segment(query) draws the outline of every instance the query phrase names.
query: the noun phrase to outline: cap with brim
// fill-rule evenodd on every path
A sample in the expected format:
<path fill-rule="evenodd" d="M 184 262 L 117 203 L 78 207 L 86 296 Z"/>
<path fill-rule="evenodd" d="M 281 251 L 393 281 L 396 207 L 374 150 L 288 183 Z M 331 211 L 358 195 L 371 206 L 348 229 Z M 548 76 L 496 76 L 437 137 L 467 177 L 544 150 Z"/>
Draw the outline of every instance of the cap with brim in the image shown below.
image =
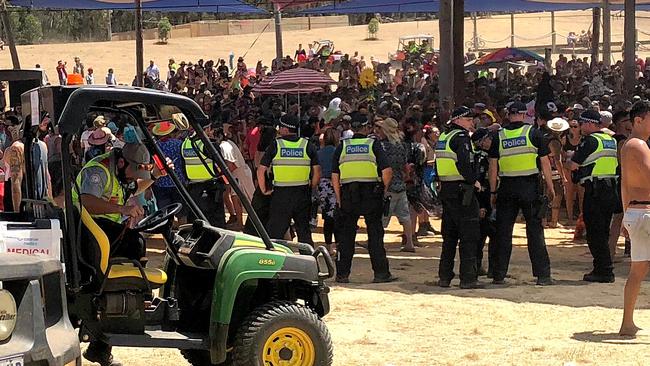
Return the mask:
<path fill-rule="evenodd" d="M 155 123 L 152 129 L 152 133 L 157 136 L 164 136 L 168 135 L 174 131 L 175 131 L 176 127 L 177 126 L 168 121 L 165 121 L 161 122 Z"/>
<path fill-rule="evenodd" d="M 529 111 L 528 110 L 527 106 L 523 103 L 519 101 L 514 101 L 507 107 L 508 109 L 508 113 L 513 114 L 525 114 Z"/>
<path fill-rule="evenodd" d="M 297 117 L 290 115 L 285 115 L 280 118 L 279 124 L 281 128 L 282 127 L 286 128 L 290 130 L 297 130 L 299 126 L 299 121 Z"/>
<path fill-rule="evenodd" d="M 122 157 L 132 166 L 134 177 L 138 179 L 151 179 L 151 172 L 147 170 L 140 169 L 139 164 L 150 164 L 151 160 L 151 156 L 149 152 L 146 147 L 142 144 L 135 144 L 129 143 L 124 145 L 122 149 Z"/>
<path fill-rule="evenodd" d="M 490 117 L 492 123 L 496 122 L 496 119 L 494 115 L 491 110 L 486 109 L 482 111 L 482 114 L 484 114 Z"/>
<path fill-rule="evenodd" d="M 585 110 L 580 116 L 578 120 L 581 123 L 591 123 L 600 124 L 601 120 L 601 116 L 600 113 L 594 110 Z"/>
<path fill-rule="evenodd" d="M 354 128 L 359 128 L 363 126 L 368 125 L 369 121 L 367 116 L 363 114 L 357 112 L 353 112 L 350 116 L 351 117 L 350 126 Z"/>
<path fill-rule="evenodd" d="M 446 123 L 448 124 L 452 123 L 457 120 L 461 118 L 473 118 L 474 114 L 470 108 L 464 106 L 460 106 L 462 107 L 457 108 L 453 111 L 449 121 Z"/>
<path fill-rule="evenodd" d="M 572 109 L 575 110 L 584 110 L 584 108 L 581 104 L 577 103 L 573 105 Z"/>
<path fill-rule="evenodd" d="M 556 132 L 561 132 L 566 131 L 570 127 L 568 122 L 565 120 L 561 118 L 555 118 L 547 122 L 547 127 Z"/>
<path fill-rule="evenodd" d="M 88 140 L 88 144 L 95 146 L 99 146 L 104 145 L 112 138 L 112 134 L 110 130 L 106 127 L 102 127 L 97 129 L 89 136 Z"/>

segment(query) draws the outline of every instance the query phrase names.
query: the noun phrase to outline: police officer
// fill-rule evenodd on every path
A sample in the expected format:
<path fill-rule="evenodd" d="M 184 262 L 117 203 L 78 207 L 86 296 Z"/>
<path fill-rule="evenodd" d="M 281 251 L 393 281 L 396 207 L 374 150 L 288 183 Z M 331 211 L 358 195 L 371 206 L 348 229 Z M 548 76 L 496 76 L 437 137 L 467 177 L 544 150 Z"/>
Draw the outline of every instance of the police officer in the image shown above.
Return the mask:
<path fill-rule="evenodd" d="M 121 149 L 114 149 L 87 162 L 77 177 L 76 181 L 79 191 L 75 188 L 72 192 L 73 202 L 78 207 L 80 203 L 88 212 L 107 235 L 111 244 L 111 256 L 139 260 L 143 259 L 145 252 L 144 240 L 139 233 L 129 230 L 121 218 L 126 217 L 132 220 L 139 220 L 145 212 L 139 205 L 127 204 L 129 197 L 137 194 L 149 188 L 154 180 L 165 174 L 151 163 L 151 157 L 146 147 L 141 144 L 127 144 Z M 111 346 L 101 341 L 92 341 L 83 356 L 90 361 L 109 366 L 118 366 L 122 364 L 114 360 L 111 354 Z"/>
<path fill-rule="evenodd" d="M 189 182 L 187 189 L 191 197 L 197 204 L 208 220 L 211 225 L 222 228 L 226 228 L 225 215 L 225 211 L 223 203 L 223 192 L 225 188 L 223 181 L 219 178 L 220 172 L 210 158 L 206 156 L 204 148 L 203 141 L 199 139 L 198 135 L 195 133 L 186 138 L 183 142 L 181 152 L 184 162 L 186 175 Z M 193 222 L 196 218 L 191 211 L 188 214 L 188 221 Z M 205 193 L 207 195 L 207 199 L 202 198 Z M 209 132 L 210 128 L 206 130 Z"/>
<path fill-rule="evenodd" d="M 443 241 L 439 267 L 439 277 L 438 286 L 443 287 L 450 287 L 451 280 L 455 277 L 453 270 L 456 249 L 458 245 L 460 257 L 460 287 L 465 289 L 478 287 L 476 254 L 480 237 L 479 216 L 479 203 L 474 193 L 475 187 L 480 188 L 473 163 L 473 152 L 469 131 L 474 128 L 473 115 L 470 109 L 464 106 L 454 110 L 449 121 L 450 130 L 442 134 L 436 147 L 436 159 L 437 175 L 440 182 L 440 197 L 443 206 L 442 221 L 442 231 Z"/>
<path fill-rule="evenodd" d="M 482 188 L 477 193 L 477 197 L 479 204 L 480 234 L 480 238 L 476 255 L 477 257 L 477 267 L 478 277 L 487 275 L 490 279 L 492 276 L 495 243 L 494 243 L 495 225 L 490 202 L 489 169 L 489 161 L 488 152 L 492 143 L 493 136 L 491 131 L 486 128 L 480 128 L 472 134 L 471 138 L 474 145 L 474 162 L 478 180 Z M 488 267 L 487 272 L 483 266 L 483 251 L 488 237 L 490 243 L 488 250 Z"/>
<path fill-rule="evenodd" d="M 617 181 L 618 177 L 617 172 L 618 163 L 617 156 L 617 143 L 615 139 L 606 133 L 602 132 L 599 125 L 601 118 L 600 114 L 593 110 L 586 110 L 579 118 L 581 132 L 584 137 L 569 163 L 569 168 L 573 171 L 574 183 L 580 183 L 585 189 L 583 214 L 586 230 L 588 245 L 593 258 L 593 270 L 583 276 L 584 281 L 606 283 L 611 283 L 615 281 L 611 256 L 608 245 L 610 225 L 614 211 L 618 205 Z"/>
<path fill-rule="evenodd" d="M 368 250 L 374 274 L 373 283 L 393 282 L 397 279 L 390 273 L 388 261 L 384 247 L 382 218 L 385 203 L 384 199 L 392 177 L 392 171 L 379 144 L 372 139 L 367 137 L 372 128 L 366 115 L 357 112 L 352 114 L 351 128 L 354 133 L 351 139 L 344 140 L 336 149 L 333 156 L 332 181 L 336 196 L 339 214 L 340 238 L 338 245 L 337 272 L 336 281 L 340 283 L 348 283 L 355 247 L 355 240 L 359 216 L 364 216 L 368 237 Z"/>
<path fill-rule="evenodd" d="M 552 179 L 550 163 L 548 158 L 549 150 L 541 133 L 530 125 L 524 124 L 527 108 L 522 102 L 514 101 L 507 109 L 510 122 L 496 134 L 489 152 L 490 164 L 489 174 L 492 206 L 497 209 L 496 218 L 495 252 L 493 275 L 493 284 L 504 284 L 507 273 L 512 250 L 512 237 L 514 224 L 520 209 L 525 217 L 528 251 L 537 285 L 552 285 L 550 262 L 545 242 L 542 220 L 549 202 L 553 200 L 555 194 Z M 542 195 L 539 179 L 540 166 L 547 189 L 547 197 Z M 497 175 L 500 180 L 497 193 Z"/>
<path fill-rule="evenodd" d="M 268 147 L 260 162 L 260 166 L 257 171 L 257 176 L 261 192 L 267 195 L 271 195 L 270 214 L 266 227 L 271 238 L 282 239 L 287 231 L 293 219 L 297 236 L 299 242 L 313 244 L 309 222 L 311 209 L 311 195 L 312 189 L 317 187 L 320 177 L 320 170 L 316 147 L 306 139 L 298 136 L 298 131 L 300 122 L 297 116 L 287 114 L 281 117 L 279 123 L 279 131 L 280 137 Z M 273 178 L 272 189 L 267 179 L 267 170 L 272 166 Z"/>

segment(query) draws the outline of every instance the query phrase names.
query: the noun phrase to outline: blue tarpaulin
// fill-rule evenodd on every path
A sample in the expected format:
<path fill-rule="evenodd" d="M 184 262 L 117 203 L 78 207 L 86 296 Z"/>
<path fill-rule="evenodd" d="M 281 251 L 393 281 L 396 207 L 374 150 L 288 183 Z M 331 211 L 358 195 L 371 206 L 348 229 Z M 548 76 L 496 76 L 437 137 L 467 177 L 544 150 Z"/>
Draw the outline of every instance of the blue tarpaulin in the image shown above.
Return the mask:
<path fill-rule="evenodd" d="M 331 4 L 302 11 L 303 14 L 319 14 L 336 13 L 341 14 L 364 13 L 403 13 L 410 12 L 437 13 L 439 10 L 439 1 L 435 0 L 350 0 L 348 1 L 335 1 Z M 481 0 L 465 0 L 465 12 L 494 12 L 501 11 L 505 12 L 524 11 L 532 12 L 535 11 L 549 11 L 576 10 L 589 9 L 599 4 L 572 3 L 567 4 L 545 3 L 522 0 L 501 0 L 497 1 Z"/>
<path fill-rule="evenodd" d="M 142 0 L 142 6 L 143 10 L 162 11 L 195 12 L 245 13 L 266 13 L 266 11 L 238 0 Z M 36 9 L 83 9 L 106 10 L 128 10 L 136 8 L 133 0 L 10 0 L 10 4 L 15 6 L 28 7 Z"/>

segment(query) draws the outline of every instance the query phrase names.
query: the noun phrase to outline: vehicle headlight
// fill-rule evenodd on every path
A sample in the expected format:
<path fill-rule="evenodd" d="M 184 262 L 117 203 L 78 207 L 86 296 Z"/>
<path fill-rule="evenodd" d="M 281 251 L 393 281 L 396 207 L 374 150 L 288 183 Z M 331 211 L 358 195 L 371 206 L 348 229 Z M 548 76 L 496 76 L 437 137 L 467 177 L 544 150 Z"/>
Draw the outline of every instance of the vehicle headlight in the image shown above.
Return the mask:
<path fill-rule="evenodd" d="M 10 337 L 12 333 L 15 328 L 17 315 L 17 308 L 15 300 L 13 296 L 9 291 L 0 288 L 0 341 L 3 341 Z"/>

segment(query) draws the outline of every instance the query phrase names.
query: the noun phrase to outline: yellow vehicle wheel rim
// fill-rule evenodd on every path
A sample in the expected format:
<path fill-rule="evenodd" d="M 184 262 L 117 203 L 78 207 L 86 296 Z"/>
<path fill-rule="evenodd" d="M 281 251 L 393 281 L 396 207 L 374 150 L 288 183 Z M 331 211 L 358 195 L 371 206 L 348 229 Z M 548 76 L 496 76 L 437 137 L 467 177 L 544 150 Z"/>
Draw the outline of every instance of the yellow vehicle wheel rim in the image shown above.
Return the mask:
<path fill-rule="evenodd" d="M 313 341 L 303 330 L 293 327 L 285 327 L 276 331 L 268 337 L 264 345 L 263 352 L 263 360 L 265 366 L 313 366 L 315 362 L 315 349 Z"/>

